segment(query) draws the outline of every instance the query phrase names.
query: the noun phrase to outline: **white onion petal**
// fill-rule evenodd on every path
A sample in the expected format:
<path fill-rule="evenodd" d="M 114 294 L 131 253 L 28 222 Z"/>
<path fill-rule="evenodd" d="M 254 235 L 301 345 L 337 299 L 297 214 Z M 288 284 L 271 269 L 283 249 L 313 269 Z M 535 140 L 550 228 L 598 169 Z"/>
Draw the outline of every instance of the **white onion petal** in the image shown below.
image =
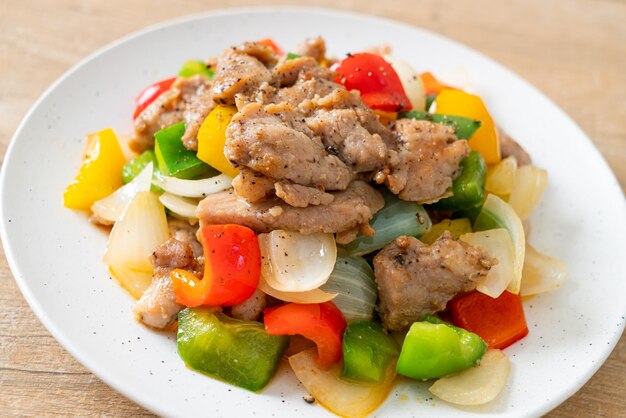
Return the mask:
<path fill-rule="evenodd" d="M 153 164 L 151 161 L 132 181 L 116 190 L 115 192 L 104 198 L 95 202 L 91 207 L 91 211 L 99 218 L 113 223 L 117 221 L 133 198 L 140 192 L 145 192 L 150 190 L 153 172 Z"/>
<path fill-rule="evenodd" d="M 479 245 L 485 249 L 490 256 L 497 259 L 498 263 L 489 270 L 488 274 L 477 283 L 476 290 L 493 298 L 499 297 L 510 284 L 511 286 L 510 291 L 516 294 L 519 293 L 519 281 L 515 281 L 515 275 L 513 266 L 515 254 L 514 246 L 508 231 L 503 228 L 464 234 L 459 239 L 472 245 Z"/>
<path fill-rule="evenodd" d="M 502 196 L 509 195 L 513 189 L 515 182 L 515 177 L 517 169 L 517 161 L 513 156 L 509 156 L 493 166 L 489 167 L 486 179 L 486 183 L 485 187 L 487 191 Z"/>
<path fill-rule="evenodd" d="M 297 378 L 311 395 L 322 405 L 337 415 L 350 418 L 364 418 L 376 409 L 387 397 L 392 388 L 395 375 L 395 361 L 387 368 L 382 382 L 377 384 L 369 384 L 349 381 L 341 378 L 342 368 L 342 363 L 333 366 L 329 369 L 321 369 L 316 363 L 316 349 L 309 349 L 289 357 L 289 362 Z"/>
<path fill-rule="evenodd" d="M 259 243 L 263 256 L 267 261 L 266 270 L 263 276 L 268 285 L 277 290 L 285 292 L 298 292 L 307 291 L 318 288 L 327 281 L 334 267 L 337 256 L 336 242 L 332 234 L 319 233 L 313 234 L 304 234 L 291 231 L 275 230 L 267 234 L 259 234 Z"/>
<path fill-rule="evenodd" d="M 207 196 L 230 188 L 232 183 L 232 178 L 224 174 L 209 178 L 196 180 L 190 180 L 182 179 L 160 175 L 153 179 L 153 184 L 172 194 L 180 196 L 198 198 Z"/>
<path fill-rule="evenodd" d="M 339 256 L 332 272 L 328 280 L 321 288 L 324 292 L 337 293 L 337 297 L 333 299 L 333 302 L 342 312 L 347 321 L 368 320 L 372 319 L 377 298 L 377 287 L 374 278 L 374 272 L 365 259 L 361 257 L 356 257 Z"/>
<path fill-rule="evenodd" d="M 515 183 L 508 200 L 509 205 L 514 209 L 522 221 L 528 218 L 528 217 L 539 203 L 546 189 L 548 178 L 547 171 L 532 165 L 525 165 L 517 169 L 515 177 Z"/>
<path fill-rule="evenodd" d="M 423 84 L 420 76 L 407 62 L 394 56 L 387 55 L 383 57 L 389 62 L 399 77 L 406 94 L 412 106 L 412 110 L 423 111 L 425 110 L 426 98 Z"/>
<path fill-rule="evenodd" d="M 170 235 L 164 208 L 154 193 L 148 191 L 138 193 L 128 206 L 122 216 L 115 224 L 111 232 L 103 261 L 110 269 L 123 286 L 138 298 L 149 284 L 144 278 L 152 275 L 153 267 L 150 261 L 150 256 L 155 248 L 167 240 Z"/>
<path fill-rule="evenodd" d="M 488 349 L 481 360 L 480 365 L 465 370 L 455 374 L 438 379 L 429 389 L 429 391 L 444 401 L 459 405 L 479 405 L 487 403 L 495 399 L 505 386 L 510 372 L 510 363 L 507 357 L 501 350 L 493 349 Z"/>
<path fill-rule="evenodd" d="M 167 192 L 165 192 L 159 197 L 159 201 L 169 210 L 175 214 L 185 218 L 197 219 L 196 210 L 199 203 L 195 200 L 178 196 Z"/>
<path fill-rule="evenodd" d="M 528 296 L 543 293 L 561 287 L 568 274 L 566 265 L 559 259 L 547 256 L 539 252 L 527 243 L 526 248 L 526 255 L 523 270 L 523 278 L 521 288 L 521 292 L 522 296 Z"/>

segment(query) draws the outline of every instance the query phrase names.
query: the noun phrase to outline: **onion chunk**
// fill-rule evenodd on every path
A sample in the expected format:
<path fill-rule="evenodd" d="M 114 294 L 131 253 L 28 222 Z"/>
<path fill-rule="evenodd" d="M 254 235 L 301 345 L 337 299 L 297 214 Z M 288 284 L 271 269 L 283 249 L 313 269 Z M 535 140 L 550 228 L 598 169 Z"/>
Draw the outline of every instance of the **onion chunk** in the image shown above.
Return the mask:
<path fill-rule="evenodd" d="M 387 368 L 383 381 L 377 384 L 370 384 L 353 382 L 341 378 L 343 363 L 335 365 L 326 371 L 318 367 L 315 360 L 317 356 L 315 349 L 309 349 L 289 357 L 289 362 L 296 376 L 309 393 L 323 406 L 338 415 L 350 418 L 358 418 L 365 417 L 375 410 L 387 397 L 392 387 L 395 376 L 395 362 L 392 362 L 391 366 Z"/>
<path fill-rule="evenodd" d="M 198 198 L 207 196 L 230 188 L 232 183 L 232 178 L 224 174 L 209 178 L 196 180 L 188 180 L 165 176 L 161 175 L 153 180 L 153 184 L 172 194 L 180 196 Z"/>
<path fill-rule="evenodd" d="M 146 278 L 152 276 L 153 267 L 150 261 L 150 257 L 155 248 L 167 240 L 170 234 L 164 209 L 158 198 L 154 193 L 148 191 L 138 193 L 129 205 L 120 219 L 115 224 L 111 232 L 103 261 L 108 265 L 111 271 L 120 282 L 134 297 L 139 298 L 151 282 Z"/>
<path fill-rule="evenodd" d="M 487 275 L 477 283 L 476 290 L 493 298 L 497 298 L 507 289 L 513 293 L 519 293 L 520 282 L 516 279 L 513 266 L 515 255 L 515 250 L 509 232 L 503 228 L 489 230 L 465 234 L 460 237 L 461 240 L 472 245 L 479 245 L 485 249 L 490 256 L 497 259 L 498 263 L 490 269 Z"/>
<path fill-rule="evenodd" d="M 547 256 L 539 252 L 527 243 L 526 248 L 526 256 L 523 269 L 523 278 L 521 288 L 521 292 L 522 296 L 530 296 L 550 291 L 560 287 L 568 274 L 565 264 L 559 259 Z"/>
<path fill-rule="evenodd" d="M 153 164 L 151 161 L 132 181 L 116 190 L 115 192 L 104 198 L 95 202 L 91 207 L 91 211 L 102 220 L 114 223 L 120 218 L 128 205 L 139 192 L 146 192 L 150 190 L 153 170 Z"/>
<path fill-rule="evenodd" d="M 262 274 L 266 283 L 272 288 L 284 292 L 301 292 L 316 289 L 325 283 L 333 270 L 337 256 L 336 242 L 333 235 L 324 233 L 308 234 L 282 230 L 275 230 L 267 234 L 259 234 L 259 240 L 262 256 L 266 259 L 265 270 Z"/>
<path fill-rule="evenodd" d="M 489 349 L 482 358 L 480 365 L 440 379 L 435 382 L 429 389 L 429 391 L 444 401 L 464 406 L 485 404 L 495 399 L 502 390 L 506 383 L 510 372 L 510 362 L 504 353 L 497 349 Z"/>

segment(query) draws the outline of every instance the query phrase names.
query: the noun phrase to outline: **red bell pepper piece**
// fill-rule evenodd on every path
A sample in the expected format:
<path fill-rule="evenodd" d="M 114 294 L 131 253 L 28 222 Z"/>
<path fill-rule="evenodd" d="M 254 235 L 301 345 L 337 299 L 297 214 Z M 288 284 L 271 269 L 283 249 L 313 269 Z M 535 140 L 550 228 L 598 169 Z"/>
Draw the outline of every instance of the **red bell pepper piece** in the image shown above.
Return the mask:
<path fill-rule="evenodd" d="M 283 55 L 283 52 L 279 46 L 270 38 L 266 38 L 258 41 L 255 43 L 272 48 L 277 55 Z"/>
<path fill-rule="evenodd" d="M 425 72 L 419 75 L 424 86 L 425 93 L 428 95 L 438 95 L 442 90 L 447 89 L 455 89 L 443 83 L 442 83 L 434 77 L 432 73 L 428 72 Z"/>
<path fill-rule="evenodd" d="M 520 296 L 506 291 L 495 299 L 479 292 L 474 292 L 463 296 L 450 302 L 450 306 L 454 324 L 469 331 L 477 334 L 487 342 L 490 348 L 502 349 L 507 347 L 527 335 L 528 331 Z"/>
<path fill-rule="evenodd" d="M 336 69 L 337 76 L 335 82 L 342 84 L 349 90 L 359 90 L 364 103 L 373 109 L 398 112 L 411 109 L 411 105 L 399 77 L 391 65 L 381 56 L 369 53 L 358 53 L 350 55 L 339 63 Z"/>
<path fill-rule="evenodd" d="M 203 305 L 212 306 L 231 306 L 242 302 L 250 297 L 256 289 L 260 278 L 261 258 L 257 237 L 253 231 L 245 226 L 231 224 L 206 226 L 201 229 L 205 261 L 204 278 L 201 280 L 185 270 L 174 270 L 170 275 L 176 295 L 176 302 L 189 307 L 194 307 Z"/>
<path fill-rule="evenodd" d="M 151 85 L 146 88 L 139 94 L 135 100 L 136 104 L 136 108 L 133 115 L 133 119 L 136 119 L 140 113 L 165 91 L 169 90 L 175 81 L 177 77 L 173 77 L 158 82 Z"/>
<path fill-rule="evenodd" d="M 318 353 L 317 364 L 322 367 L 329 366 L 340 361 L 342 357 L 342 339 L 347 323 L 341 311 L 331 302 L 314 304 L 305 304 L 289 303 L 276 307 L 264 309 L 264 322 L 266 332 L 273 335 L 301 335 L 317 344 Z"/>

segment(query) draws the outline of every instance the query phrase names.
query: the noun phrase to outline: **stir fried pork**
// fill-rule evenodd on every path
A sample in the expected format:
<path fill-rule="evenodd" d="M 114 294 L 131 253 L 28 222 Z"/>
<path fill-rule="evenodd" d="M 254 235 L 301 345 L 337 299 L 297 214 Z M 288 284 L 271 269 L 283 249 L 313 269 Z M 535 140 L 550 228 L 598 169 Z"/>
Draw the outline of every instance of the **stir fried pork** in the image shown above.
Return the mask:
<path fill-rule="evenodd" d="M 232 191 L 226 191 L 208 196 L 200 202 L 197 211 L 201 226 L 215 224 L 233 223 L 247 226 L 258 232 L 267 232 L 277 229 L 283 229 L 308 233 L 324 232 L 329 233 L 339 233 L 369 226 L 369 222 L 375 213 L 383 207 L 384 201 L 380 193 L 363 181 L 355 181 L 344 191 L 332 193 L 333 201 L 326 205 L 311 206 L 305 207 L 293 207 L 278 199 L 273 199 L 266 201 L 251 204 L 241 199 Z"/>
<path fill-rule="evenodd" d="M 321 62 L 325 59 L 326 52 L 326 48 L 325 41 L 320 37 L 307 39 L 297 47 L 296 52 L 300 55 L 314 58 L 316 61 Z"/>
<path fill-rule="evenodd" d="M 266 295 L 258 287 L 253 294 L 246 300 L 239 304 L 232 306 L 231 310 L 231 314 L 234 318 L 251 321 L 259 318 L 266 306 Z"/>
<path fill-rule="evenodd" d="M 500 146 L 501 154 L 502 158 L 506 158 L 509 156 L 513 156 L 517 160 L 518 166 L 528 165 L 532 163 L 531 157 L 529 155 L 521 146 L 506 133 L 501 129 L 498 128 L 498 137 L 500 142 Z"/>
<path fill-rule="evenodd" d="M 133 311 L 137 319 L 154 328 L 161 329 L 166 327 L 174 322 L 183 306 L 177 303 L 170 275 L 171 271 L 175 269 L 185 269 L 200 277 L 203 275 L 202 266 L 202 247 L 196 239 L 192 230 L 179 224 L 171 225 L 171 229 L 175 238 L 171 238 L 155 250 L 152 256 L 152 262 L 154 266 L 154 271 L 152 283 L 133 307 Z"/>
<path fill-rule="evenodd" d="M 447 231 L 431 245 L 427 245 L 413 237 L 403 236 L 388 244 L 374 258 L 375 277 L 379 290 L 380 301 L 378 309 L 385 327 L 391 330 L 403 330 L 426 314 L 434 313 L 445 309 L 447 302 L 460 293 L 475 289 L 477 279 L 486 275 L 490 268 L 498 262 L 493 259 L 479 246 L 472 246 L 461 241 L 455 241 Z"/>
<path fill-rule="evenodd" d="M 410 119 L 400 119 L 395 124 L 396 144 L 390 162 L 390 172 L 386 179 L 386 184 L 390 190 L 404 200 L 423 202 L 432 202 L 445 195 L 446 191 L 452 186 L 452 181 L 460 174 L 459 165 L 460 161 L 468 155 L 470 151 L 466 141 L 457 140 L 453 129 L 444 125 Z"/>
<path fill-rule="evenodd" d="M 195 76 L 188 78 L 180 78 L 175 81 L 171 89 L 163 93 L 139 114 L 137 118 L 134 122 L 135 131 L 134 135 L 129 144 L 133 151 L 140 153 L 154 146 L 154 133 L 161 129 L 186 119 L 189 117 L 187 113 L 191 112 L 196 105 L 200 97 L 204 97 L 204 92 L 209 82 L 204 78 L 200 76 Z"/>

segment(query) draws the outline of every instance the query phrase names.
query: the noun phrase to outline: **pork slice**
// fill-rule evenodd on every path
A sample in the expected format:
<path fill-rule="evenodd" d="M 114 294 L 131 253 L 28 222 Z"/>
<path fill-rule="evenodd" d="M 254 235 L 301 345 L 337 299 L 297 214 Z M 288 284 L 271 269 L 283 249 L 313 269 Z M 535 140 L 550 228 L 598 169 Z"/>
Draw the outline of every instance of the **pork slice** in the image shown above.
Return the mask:
<path fill-rule="evenodd" d="M 388 159 L 389 173 L 386 177 L 386 184 L 390 190 L 404 200 L 420 202 L 433 202 L 445 196 L 446 192 L 452 185 L 453 180 L 460 174 L 459 162 L 469 154 L 470 150 L 466 140 L 457 140 L 452 128 L 444 125 L 410 119 L 400 119 L 395 124 L 395 143 L 393 156 Z"/>
<path fill-rule="evenodd" d="M 247 226 L 258 232 L 267 232 L 277 229 L 282 229 L 307 233 L 325 232 L 330 233 L 339 233 L 367 225 L 375 213 L 385 205 L 381 194 L 367 183 L 360 181 L 355 181 L 344 191 L 331 193 L 334 197 L 333 201 L 327 205 L 309 206 L 303 208 L 293 207 L 278 199 L 274 199 L 263 202 L 251 204 L 239 198 L 232 190 L 219 193 L 208 196 L 200 202 L 197 211 L 201 226 L 215 224 L 233 223 Z"/>
<path fill-rule="evenodd" d="M 215 103 L 212 96 L 211 84 L 203 84 L 198 89 L 195 95 L 191 96 L 185 107 L 183 114 L 185 122 L 185 131 L 182 138 L 183 145 L 190 150 L 197 151 L 197 135 L 200 127 L 204 120 L 215 106 Z"/>
<path fill-rule="evenodd" d="M 178 312 L 184 307 L 177 303 L 175 294 L 170 276 L 171 271 L 178 268 L 190 271 L 199 276 L 203 275 L 201 267 L 194 257 L 194 252 L 190 244 L 171 238 L 156 249 L 152 256 L 152 262 L 155 268 L 151 285 L 146 290 L 142 296 L 133 306 L 133 311 L 137 319 L 151 327 L 159 329 L 165 328 L 176 320 Z"/>
<path fill-rule="evenodd" d="M 257 320 L 260 316 L 266 306 L 266 294 L 257 288 L 253 294 L 249 298 L 242 302 L 231 307 L 231 315 L 237 319 L 249 321 Z"/>
<path fill-rule="evenodd" d="M 134 122 L 134 134 L 129 142 L 129 146 L 135 153 L 141 153 L 146 150 L 154 147 L 154 133 L 166 127 L 183 120 L 183 111 L 177 107 L 181 92 L 177 89 L 170 89 L 159 96 L 138 115 Z"/>
<path fill-rule="evenodd" d="M 250 103 L 243 107 L 233 118 L 226 131 L 225 156 L 236 166 L 249 168 L 271 178 L 278 180 L 288 180 L 294 183 L 308 186 L 321 187 L 325 190 L 344 190 L 348 185 L 352 177 L 351 170 L 336 156 L 328 153 L 320 140 L 312 135 L 303 123 L 302 117 L 288 105 L 264 105 L 260 103 Z"/>
<path fill-rule="evenodd" d="M 326 50 L 326 45 L 324 39 L 320 37 L 314 38 L 308 38 L 296 48 L 296 52 L 300 55 L 308 57 L 311 57 L 317 61 L 321 62 L 325 60 Z"/>
<path fill-rule="evenodd" d="M 274 180 L 265 176 L 260 173 L 244 167 L 240 172 L 233 180 L 232 185 L 238 197 L 252 203 L 270 198 L 274 193 Z"/>
<path fill-rule="evenodd" d="M 275 58 L 270 48 L 252 43 L 246 43 L 237 47 L 233 47 L 229 49 L 217 59 L 217 70 L 213 82 L 211 93 L 215 101 L 225 104 L 235 104 L 235 96 L 239 94 L 248 94 L 264 83 L 269 83 L 272 79 L 272 71 L 265 66 L 274 62 Z"/>
<path fill-rule="evenodd" d="M 175 239 L 190 246 L 194 256 L 197 260 L 203 257 L 203 249 L 202 244 L 197 240 L 198 225 L 190 225 L 188 221 L 174 218 L 170 218 L 168 221 L 168 225 L 171 236 Z"/>
<path fill-rule="evenodd" d="M 317 188 L 299 185 L 287 182 L 278 182 L 274 184 L 276 196 L 283 200 L 286 203 L 294 207 L 306 207 L 310 205 L 329 205 L 334 199 L 333 195 Z"/>
<path fill-rule="evenodd" d="M 209 81 L 200 75 L 188 78 L 178 78 L 169 90 L 163 93 L 153 102 L 140 113 L 134 123 L 135 130 L 134 135 L 129 144 L 132 150 L 139 153 L 154 147 L 154 134 L 159 130 L 183 120 L 187 121 L 188 115 L 187 116 L 189 104 L 200 100 L 195 96 L 198 96 L 202 90 L 208 86 Z"/>
<path fill-rule="evenodd" d="M 328 152 L 337 156 L 356 173 L 374 171 L 382 168 L 386 161 L 387 147 L 378 133 L 371 133 L 362 125 L 357 112 L 353 109 L 320 109 L 310 117 L 306 119 L 306 124 L 321 140 Z"/>
<path fill-rule="evenodd" d="M 453 239 L 447 230 L 440 238 L 431 245 L 426 245 L 414 237 L 402 236 L 385 246 L 374 258 L 375 277 L 379 291 L 379 304 L 378 309 L 385 327 L 390 330 L 404 330 L 424 315 L 444 310 L 448 302 L 458 294 L 474 290 L 476 280 L 486 275 L 491 267 L 498 262 L 493 259 L 479 246 L 474 246 Z"/>
<path fill-rule="evenodd" d="M 518 166 L 533 164 L 530 155 L 524 150 L 522 146 L 518 143 L 510 136 L 500 128 L 498 128 L 498 139 L 500 143 L 500 148 L 502 159 L 512 156 L 516 159 Z"/>
<path fill-rule="evenodd" d="M 298 58 L 288 59 L 284 59 L 278 62 L 278 63 L 272 70 L 272 75 L 274 80 L 274 84 L 281 87 L 290 86 L 294 85 L 298 80 L 301 73 L 305 71 L 311 71 L 319 65 L 312 57 L 299 57 Z"/>
<path fill-rule="evenodd" d="M 285 103 L 289 104 L 295 108 L 300 108 L 303 112 L 307 112 L 315 108 L 315 104 L 311 103 L 312 100 L 326 96 L 336 89 L 337 85 L 331 81 L 323 78 L 314 77 L 306 78 L 308 72 L 300 73 L 306 75 L 300 78 L 296 83 L 291 86 L 278 89 L 271 99 L 271 103 Z"/>

